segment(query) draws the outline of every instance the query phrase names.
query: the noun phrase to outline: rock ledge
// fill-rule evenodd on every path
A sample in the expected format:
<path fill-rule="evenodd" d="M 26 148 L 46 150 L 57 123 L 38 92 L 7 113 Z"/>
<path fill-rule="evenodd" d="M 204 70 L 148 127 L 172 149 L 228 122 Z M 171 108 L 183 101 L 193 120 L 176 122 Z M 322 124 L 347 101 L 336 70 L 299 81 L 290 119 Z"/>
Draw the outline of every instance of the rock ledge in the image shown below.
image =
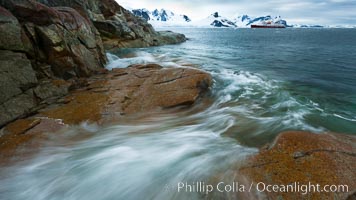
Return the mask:
<path fill-rule="evenodd" d="M 332 185 L 348 185 L 348 193 L 339 192 L 335 193 L 319 192 L 313 192 L 303 195 L 300 193 L 264 193 L 253 197 L 249 196 L 250 199 L 331 199 L 355 199 L 356 185 L 355 179 L 356 175 L 356 137 L 354 136 L 330 133 L 322 134 L 316 134 L 305 132 L 286 132 L 280 134 L 272 145 L 267 146 L 261 150 L 259 154 L 248 159 L 248 161 L 239 171 L 245 182 L 249 182 L 253 181 L 255 183 L 262 182 L 266 184 L 279 185 L 287 185 L 296 182 L 302 184 L 320 184 L 321 186 Z"/>

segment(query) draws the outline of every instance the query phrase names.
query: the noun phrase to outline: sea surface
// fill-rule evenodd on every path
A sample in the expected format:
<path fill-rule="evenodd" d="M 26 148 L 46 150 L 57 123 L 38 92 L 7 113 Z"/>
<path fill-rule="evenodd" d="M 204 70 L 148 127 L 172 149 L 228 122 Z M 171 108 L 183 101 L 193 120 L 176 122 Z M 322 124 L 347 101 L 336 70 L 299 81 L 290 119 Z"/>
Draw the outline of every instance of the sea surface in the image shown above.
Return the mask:
<path fill-rule="evenodd" d="M 215 80 L 210 94 L 189 109 L 179 109 L 158 111 L 135 116 L 116 124 L 101 126 L 86 123 L 68 128 L 54 136 L 50 134 L 41 141 L 40 149 L 28 158 L 11 166 L 0 167 L 0 199 L 32 199 L 41 200 L 84 199 L 88 200 L 107 199 L 137 200 L 142 199 L 204 199 L 206 195 L 196 192 L 177 192 L 178 183 L 191 183 L 197 182 L 212 183 L 219 181 L 231 182 L 237 175 L 237 170 L 247 156 L 255 154 L 261 146 L 272 141 L 278 133 L 291 130 L 304 130 L 322 134 L 326 132 L 337 132 L 347 134 L 356 134 L 356 29 L 205 29 L 182 28 L 173 30 L 184 34 L 190 39 L 183 44 L 137 49 L 118 49 L 107 54 L 110 61 L 106 68 L 123 68 L 132 64 L 157 63 L 165 67 L 192 67 L 210 72 Z"/>

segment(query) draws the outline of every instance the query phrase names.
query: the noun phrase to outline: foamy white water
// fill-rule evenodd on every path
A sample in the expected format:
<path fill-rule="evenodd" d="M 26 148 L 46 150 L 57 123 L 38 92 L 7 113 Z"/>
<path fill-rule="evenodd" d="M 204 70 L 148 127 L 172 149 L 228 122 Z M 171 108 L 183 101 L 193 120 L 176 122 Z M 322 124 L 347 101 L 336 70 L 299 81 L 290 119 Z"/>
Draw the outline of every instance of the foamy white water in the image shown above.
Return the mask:
<path fill-rule="evenodd" d="M 118 125 L 100 128 L 95 125 L 84 124 L 79 127 L 71 127 L 56 136 L 56 141 L 45 141 L 39 154 L 32 159 L 0 170 L 1 174 L 0 195 L 1 199 L 36 199 L 40 200 L 57 199 L 143 199 L 176 199 L 199 198 L 199 194 L 177 193 L 177 186 L 178 182 L 208 181 L 215 175 L 222 173 L 231 168 L 235 168 L 246 156 L 256 152 L 256 149 L 244 147 L 238 144 L 234 139 L 220 136 L 234 123 L 230 116 L 216 113 L 212 116 L 206 117 L 199 113 L 183 119 L 170 115 L 151 118 L 146 122 L 135 124 Z M 73 143 L 69 141 L 74 137 L 84 133 L 89 134 L 89 139 L 80 140 Z"/>
<path fill-rule="evenodd" d="M 48 139 L 42 140 L 40 151 L 22 162 L 18 162 L 12 166 L 0 168 L 0 199 L 12 199 L 16 200 L 31 199 L 41 200 L 74 199 L 134 200 L 139 199 L 205 199 L 202 194 L 177 192 L 177 183 L 203 181 L 208 183 L 217 179 L 224 181 L 234 179 L 238 168 L 247 156 L 255 154 L 260 146 L 272 141 L 279 132 L 290 130 L 304 130 L 320 133 L 325 131 L 346 132 L 351 133 L 355 128 L 355 99 L 353 84 L 355 79 L 352 59 L 354 51 L 346 51 L 347 45 L 342 46 L 342 55 L 337 54 L 343 41 L 335 42 L 334 48 L 321 48 L 317 45 L 334 40 L 319 39 L 326 32 L 313 32 L 319 30 L 277 30 L 243 30 L 189 29 L 188 33 L 189 41 L 180 45 L 140 49 L 120 50 L 108 54 L 109 63 L 106 68 L 123 68 L 133 64 L 157 63 L 165 67 L 197 67 L 211 73 L 215 81 L 209 96 L 189 109 L 167 110 L 142 116 L 132 117 L 113 125 L 101 126 L 85 123 L 79 126 L 71 126 L 59 133 L 48 135 Z M 323 55 L 313 55 L 320 51 Z M 315 41 L 320 42 L 314 46 Z M 305 34 L 302 38 L 299 34 Z"/>

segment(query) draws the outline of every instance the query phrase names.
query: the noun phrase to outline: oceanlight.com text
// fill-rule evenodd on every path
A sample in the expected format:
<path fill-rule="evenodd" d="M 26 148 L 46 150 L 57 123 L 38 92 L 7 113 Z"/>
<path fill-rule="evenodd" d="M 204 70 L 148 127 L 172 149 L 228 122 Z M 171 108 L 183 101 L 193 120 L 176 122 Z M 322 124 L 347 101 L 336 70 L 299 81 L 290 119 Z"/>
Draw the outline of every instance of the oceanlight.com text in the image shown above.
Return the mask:
<path fill-rule="evenodd" d="M 260 182 L 256 184 L 256 188 L 258 192 L 280 192 L 282 193 L 287 192 L 291 192 L 300 193 L 304 195 L 310 193 L 323 193 L 323 192 L 327 193 L 331 192 L 332 193 L 337 193 L 339 192 L 346 193 L 350 190 L 349 189 L 348 185 L 332 185 L 334 184 L 326 185 L 314 184 L 310 182 L 307 184 L 302 184 L 298 182 L 295 182 L 291 184 L 285 185 L 276 185 L 266 184 L 262 182 Z"/>

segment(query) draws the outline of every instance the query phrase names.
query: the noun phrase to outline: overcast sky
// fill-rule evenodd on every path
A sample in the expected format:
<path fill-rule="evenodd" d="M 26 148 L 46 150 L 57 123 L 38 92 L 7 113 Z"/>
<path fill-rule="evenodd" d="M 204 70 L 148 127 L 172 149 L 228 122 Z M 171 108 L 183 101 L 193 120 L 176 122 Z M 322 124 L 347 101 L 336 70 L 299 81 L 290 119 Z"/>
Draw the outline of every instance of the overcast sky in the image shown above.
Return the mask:
<path fill-rule="evenodd" d="M 308 24 L 335 25 L 356 25 L 356 0 L 272 0 L 259 1 L 255 0 L 206 0 L 202 1 L 198 0 L 116 0 L 117 2 L 125 7 L 138 8 L 146 8 L 150 10 L 164 8 L 179 14 L 185 14 L 194 20 L 203 19 L 217 10 L 222 16 L 231 17 L 241 14 L 247 14 L 253 16 L 259 16 L 269 14 L 275 16 L 280 16 L 288 21 L 289 24 L 299 24 L 297 23 Z"/>

